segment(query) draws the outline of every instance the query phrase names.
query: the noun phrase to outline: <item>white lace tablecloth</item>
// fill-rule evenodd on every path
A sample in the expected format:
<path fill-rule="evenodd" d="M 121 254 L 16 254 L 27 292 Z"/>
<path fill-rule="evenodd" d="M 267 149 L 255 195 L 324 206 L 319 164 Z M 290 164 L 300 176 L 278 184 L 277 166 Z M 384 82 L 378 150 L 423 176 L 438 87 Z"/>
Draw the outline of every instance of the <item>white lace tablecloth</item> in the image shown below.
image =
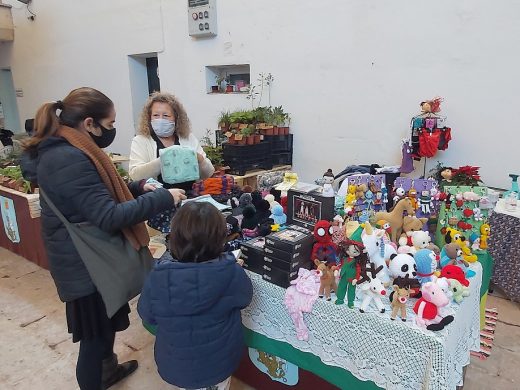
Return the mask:
<path fill-rule="evenodd" d="M 312 312 L 304 315 L 311 337 L 307 342 L 297 340 L 293 323 L 285 308 L 283 301 L 285 290 L 277 286 L 264 281 L 260 275 L 248 272 L 253 284 L 254 293 L 251 305 L 241 312 L 244 326 L 269 338 L 288 343 L 302 352 L 309 352 L 317 356 L 327 365 L 340 367 L 350 372 L 359 379 L 372 381 L 382 388 L 405 390 L 432 389 L 454 389 L 463 383 L 463 368 L 470 363 L 470 351 L 480 351 L 480 329 L 479 294 L 482 278 L 482 267 L 478 262 L 470 266 L 477 273 L 470 281 L 470 295 L 460 305 L 452 303 L 455 320 L 442 331 L 436 332 L 427 331 L 416 326 L 412 307 L 416 300 L 411 300 L 407 313 L 407 322 L 390 320 L 390 307 L 388 299 L 384 299 L 387 307 L 386 313 L 381 314 L 371 307 L 363 315 L 358 309 L 360 302 L 356 297 L 356 309 L 350 309 L 345 305 L 338 306 L 334 304 L 334 296 L 331 302 L 320 299 L 315 304 Z"/>

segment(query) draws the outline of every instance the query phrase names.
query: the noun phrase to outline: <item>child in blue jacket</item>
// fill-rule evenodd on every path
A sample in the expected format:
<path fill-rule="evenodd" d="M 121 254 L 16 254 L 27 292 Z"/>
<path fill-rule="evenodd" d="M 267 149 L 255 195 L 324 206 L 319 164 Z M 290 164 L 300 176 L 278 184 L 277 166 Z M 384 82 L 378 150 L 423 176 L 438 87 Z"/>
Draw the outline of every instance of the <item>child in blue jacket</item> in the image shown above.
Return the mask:
<path fill-rule="evenodd" d="M 163 258 L 157 263 L 147 279 L 138 303 L 138 312 L 146 323 L 157 326 L 155 349 L 155 358 L 160 376 L 167 382 L 178 387 L 192 389 L 215 388 L 228 390 L 232 373 L 238 368 L 244 349 L 241 316 L 241 310 L 249 305 L 252 299 L 252 283 L 231 253 L 222 253 L 227 235 L 227 229 L 224 217 L 214 206 L 207 203 L 189 202 L 179 209 L 172 221 L 170 240 L 171 258 Z"/>

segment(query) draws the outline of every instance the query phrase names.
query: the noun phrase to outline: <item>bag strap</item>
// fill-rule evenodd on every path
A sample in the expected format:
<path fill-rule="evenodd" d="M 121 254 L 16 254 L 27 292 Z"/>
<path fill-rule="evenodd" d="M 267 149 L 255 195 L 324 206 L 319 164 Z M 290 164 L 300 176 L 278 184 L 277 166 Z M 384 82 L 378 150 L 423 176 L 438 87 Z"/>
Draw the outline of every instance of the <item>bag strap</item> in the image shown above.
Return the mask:
<path fill-rule="evenodd" d="M 39 189 L 39 193 L 54 213 L 61 221 L 65 226 L 67 226 L 71 224 L 65 217 L 58 209 L 55 205 L 40 187 Z"/>

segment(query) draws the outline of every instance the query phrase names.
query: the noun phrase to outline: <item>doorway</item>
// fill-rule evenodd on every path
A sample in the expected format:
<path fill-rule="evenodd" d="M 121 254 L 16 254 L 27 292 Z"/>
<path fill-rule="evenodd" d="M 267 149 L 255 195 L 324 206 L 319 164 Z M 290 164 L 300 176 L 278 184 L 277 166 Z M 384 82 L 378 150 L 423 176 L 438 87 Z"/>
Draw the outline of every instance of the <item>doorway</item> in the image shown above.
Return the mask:
<path fill-rule="evenodd" d="M 16 93 L 13 81 L 12 74 L 10 69 L 0 69 L 0 128 L 4 128 L 10 130 L 14 133 L 19 133 L 23 131 L 20 125 L 19 113 L 17 104 Z"/>
<path fill-rule="evenodd" d="M 132 103 L 134 124 L 134 128 L 137 129 L 139 122 L 139 118 L 143 107 L 150 94 L 156 91 L 160 91 L 160 83 L 158 71 L 158 59 L 156 53 L 148 53 L 146 54 L 128 55 L 130 83 L 132 99 Z"/>

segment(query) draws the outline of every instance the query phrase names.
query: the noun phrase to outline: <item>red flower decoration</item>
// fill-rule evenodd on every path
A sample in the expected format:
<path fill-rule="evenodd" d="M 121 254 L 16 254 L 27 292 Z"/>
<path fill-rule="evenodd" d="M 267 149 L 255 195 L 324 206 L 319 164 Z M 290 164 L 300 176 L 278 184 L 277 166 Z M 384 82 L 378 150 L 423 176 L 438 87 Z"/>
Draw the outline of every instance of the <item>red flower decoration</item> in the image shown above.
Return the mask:
<path fill-rule="evenodd" d="M 470 218 L 474 213 L 473 214 L 473 210 L 469 209 L 465 208 L 467 209 L 464 209 L 463 214 L 466 218 Z"/>

